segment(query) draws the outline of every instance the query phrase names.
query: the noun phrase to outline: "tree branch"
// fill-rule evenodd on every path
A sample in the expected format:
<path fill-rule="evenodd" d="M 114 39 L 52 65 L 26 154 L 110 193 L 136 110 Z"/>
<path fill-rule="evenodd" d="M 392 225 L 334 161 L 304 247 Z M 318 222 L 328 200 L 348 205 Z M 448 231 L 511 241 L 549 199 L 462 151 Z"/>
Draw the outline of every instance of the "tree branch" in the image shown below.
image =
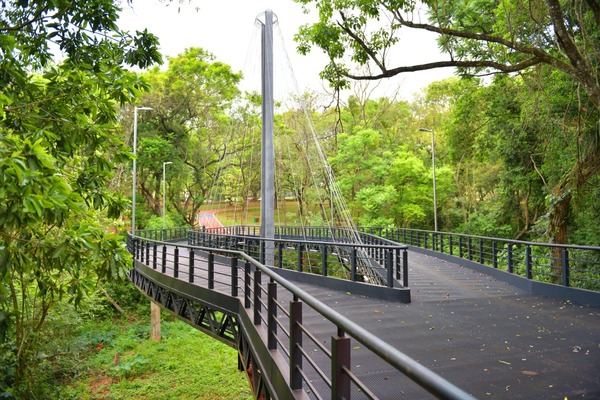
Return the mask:
<path fill-rule="evenodd" d="M 508 65 L 491 61 L 458 61 L 454 60 L 448 61 L 442 61 L 417 65 L 398 67 L 387 70 L 383 70 L 381 74 L 375 75 L 355 75 L 347 73 L 342 73 L 342 75 L 350 79 L 361 80 L 374 80 L 392 77 L 401 73 L 410 72 L 415 72 L 439 68 L 450 67 L 477 68 L 493 68 L 499 71 L 506 73 L 516 72 L 524 69 L 528 67 L 542 63 L 543 62 L 534 57 L 517 64 Z"/>
<path fill-rule="evenodd" d="M 539 48 L 526 45 L 502 38 L 503 37 L 487 34 L 470 32 L 447 28 L 439 27 L 428 24 L 415 23 L 404 19 L 399 13 L 394 12 L 394 16 L 399 20 L 402 25 L 411 28 L 424 30 L 440 34 L 467 39 L 471 39 L 479 41 L 499 44 L 524 54 L 528 54 L 538 59 L 540 63 L 544 63 L 549 64 L 569 74 L 573 74 L 574 71 L 573 66 L 550 55 Z"/>
<path fill-rule="evenodd" d="M 594 15 L 596 23 L 600 29 L 600 3 L 595 0 L 586 0 L 586 2 L 590 8 Z"/>
<path fill-rule="evenodd" d="M 381 70 L 384 71 L 386 70 L 385 66 L 382 61 L 380 61 L 376 54 L 371 49 L 362 39 L 349 28 L 344 24 L 347 20 L 343 12 L 340 11 L 340 14 L 344 23 L 338 23 L 341 29 L 345 31 L 351 38 L 357 42 Z"/>

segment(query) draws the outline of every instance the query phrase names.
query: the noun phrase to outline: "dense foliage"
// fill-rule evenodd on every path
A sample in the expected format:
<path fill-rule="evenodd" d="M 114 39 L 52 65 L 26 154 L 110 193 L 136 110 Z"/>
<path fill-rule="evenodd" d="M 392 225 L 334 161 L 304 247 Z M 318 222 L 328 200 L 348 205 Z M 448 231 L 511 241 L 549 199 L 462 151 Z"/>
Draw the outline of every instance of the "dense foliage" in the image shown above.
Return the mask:
<path fill-rule="evenodd" d="M 440 230 L 513 238 L 596 245 L 600 242 L 600 175 L 600 104 L 598 68 L 600 8 L 594 0 L 476 1 L 348 1 L 297 0 L 317 7 L 319 20 L 298 32 L 300 52 L 308 52 L 313 45 L 326 51 L 331 61 L 322 75 L 336 88 L 354 91 L 332 111 L 330 100 L 311 93 L 298 94 L 291 109 L 277 108 L 275 125 L 277 214 L 279 223 L 346 224 L 347 210 L 358 224 L 433 229 L 436 213 Z M 238 86 L 242 76 L 204 49 L 192 48 L 169 60 L 167 69 L 147 68 L 160 60 L 155 36 L 143 31 L 132 36 L 116 27 L 118 8 L 113 0 L 77 2 L 12 0 L 0 2 L 0 326 L 0 397 L 47 397 L 49 388 L 38 382 L 48 377 L 40 372 L 50 352 L 59 352 L 48 337 L 82 316 L 76 310 L 87 309 L 88 316 L 103 316 L 106 310 L 98 296 L 106 288 L 116 302 L 138 304 L 132 293 L 118 289 L 129 259 L 123 245 L 121 214 L 129 204 L 131 151 L 132 103 L 153 108 L 140 115 L 138 149 L 138 228 L 162 227 L 162 207 L 167 207 L 167 225 L 194 225 L 201 208 L 238 207 L 242 216 L 260 195 L 260 98 L 256 93 L 242 93 Z M 368 97 L 369 90 L 350 81 L 381 79 L 401 72 L 454 65 L 462 76 L 433 83 L 412 101 Z M 384 57 L 394 51 L 399 29 L 423 29 L 440 34 L 439 43 L 450 60 L 425 65 L 389 67 Z M 370 64 L 381 71 L 364 77 L 352 72 L 351 66 Z M 138 75 L 126 69 L 129 65 L 147 69 Z M 432 200 L 435 160 L 436 210 Z M 162 180 L 166 187 L 166 204 L 162 204 Z"/>
<path fill-rule="evenodd" d="M 0 214 L 0 331 L 1 364 L 0 391 L 4 396 L 33 397 L 38 389 L 33 371 L 43 354 L 39 346 L 47 320 L 57 305 L 66 300 L 80 307 L 94 291 L 99 282 L 124 278 L 127 257 L 122 240 L 111 228 L 128 203 L 122 196 L 107 189 L 115 163 L 126 162 L 131 153 L 118 138 L 118 105 L 134 100 L 139 91 L 147 87 L 136 74 L 125 70 L 126 66 L 145 67 L 160 60 L 156 38 L 147 32 L 138 32 L 135 36 L 119 31 L 115 24 L 119 9 L 112 0 L 97 0 L 82 2 L 44 1 L 3 1 L 0 13 Z M 53 64 L 51 59 L 60 53 L 65 59 L 59 64 Z"/>

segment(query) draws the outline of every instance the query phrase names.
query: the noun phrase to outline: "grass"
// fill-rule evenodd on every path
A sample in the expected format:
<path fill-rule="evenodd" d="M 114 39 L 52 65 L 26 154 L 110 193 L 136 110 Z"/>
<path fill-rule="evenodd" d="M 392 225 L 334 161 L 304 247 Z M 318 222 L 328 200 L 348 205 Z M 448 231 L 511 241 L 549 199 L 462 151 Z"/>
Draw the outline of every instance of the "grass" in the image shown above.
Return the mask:
<path fill-rule="evenodd" d="M 64 398 L 77 399 L 103 399 L 107 400 L 132 399 L 147 399 L 166 400 L 173 399 L 242 400 L 253 399 L 246 374 L 237 370 L 237 351 L 170 316 L 163 316 L 162 327 L 162 341 L 156 342 L 149 339 L 150 326 L 149 322 L 106 324 L 99 326 L 90 326 L 84 335 L 89 335 L 95 353 L 84 361 L 85 365 L 78 377 L 73 380 L 61 391 Z"/>

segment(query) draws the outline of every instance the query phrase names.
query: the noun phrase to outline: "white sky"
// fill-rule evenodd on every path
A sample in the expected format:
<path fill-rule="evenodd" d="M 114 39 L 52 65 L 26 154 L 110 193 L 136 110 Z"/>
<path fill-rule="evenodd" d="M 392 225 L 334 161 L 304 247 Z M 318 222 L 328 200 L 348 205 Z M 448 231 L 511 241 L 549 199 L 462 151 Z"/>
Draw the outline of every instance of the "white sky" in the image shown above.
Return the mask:
<path fill-rule="evenodd" d="M 252 58 L 260 59 L 260 55 L 252 56 L 258 31 L 255 27 L 256 16 L 271 8 L 277 17 L 280 27 L 275 29 L 275 41 L 279 28 L 297 83 L 297 87 L 300 92 L 307 90 L 324 93 L 323 85 L 318 75 L 326 63 L 326 59 L 318 49 L 314 49 L 309 56 L 302 56 L 296 53 L 296 45 L 293 38 L 301 25 L 316 21 L 317 17 L 303 14 L 301 6 L 292 0 L 195 0 L 192 5 L 186 3 L 181 5 L 175 1 L 167 6 L 157 0 L 134 0 L 131 6 L 125 4 L 119 23 L 120 28 L 132 31 L 147 29 L 159 37 L 161 45 L 161 50 L 164 56 L 176 56 L 191 47 L 200 47 L 214 54 L 218 60 L 230 65 L 235 72 L 242 71 L 248 80 L 256 80 L 251 69 Z M 399 89 L 399 98 L 410 99 L 415 92 L 432 82 L 452 75 L 452 69 L 439 69 L 407 74 L 392 79 L 381 81 L 372 97 L 383 96 L 392 97 Z M 444 58 L 438 54 L 434 37 L 426 34 L 414 35 L 411 31 L 410 36 L 404 37 L 401 45 L 393 56 L 399 65 L 409 65 L 418 62 L 438 61 Z M 258 90 L 260 83 L 245 82 L 241 88 Z M 275 63 L 278 58 L 276 46 L 275 51 Z"/>

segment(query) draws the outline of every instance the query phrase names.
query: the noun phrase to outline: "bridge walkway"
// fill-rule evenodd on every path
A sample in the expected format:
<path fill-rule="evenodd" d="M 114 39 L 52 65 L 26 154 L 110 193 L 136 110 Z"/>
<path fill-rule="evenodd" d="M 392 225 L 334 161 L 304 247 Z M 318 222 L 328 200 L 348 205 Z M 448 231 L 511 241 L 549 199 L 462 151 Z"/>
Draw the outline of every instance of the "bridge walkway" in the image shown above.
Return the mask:
<path fill-rule="evenodd" d="M 600 399 L 600 309 L 529 294 L 520 289 L 482 273 L 412 251 L 409 256 L 409 270 L 412 304 L 386 301 L 300 283 L 296 285 L 332 308 L 451 382 L 480 399 Z M 352 369 L 368 386 L 378 388 L 378 395 L 384 399 L 406 398 L 415 399 L 433 398 L 420 387 L 366 351 L 362 355 L 359 344 L 353 342 Z M 320 315 L 307 310 L 303 321 L 322 343 L 328 342 L 335 331 Z M 227 266 L 216 263 L 215 290 L 230 293 L 230 279 Z M 290 301 L 283 292 L 278 301 L 283 308 Z M 188 281 L 187 271 L 182 267 L 178 278 Z M 311 357 L 319 362 L 319 350 L 316 346 Z M 203 276 L 201 272 L 197 277 L 197 284 L 202 285 Z"/>
<path fill-rule="evenodd" d="M 425 366 L 480 399 L 600 399 L 600 309 L 529 294 L 509 284 L 470 269 L 411 251 L 409 273 L 413 302 L 409 304 L 390 302 L 302 285 L 303 289 Z M 355 372 L 364 369 L 383 385 L 392 371 L 376 371 L 369 367 L 368 360 L 353 360 L 352 366 Z M 407 398 L 423 398 L 422 390 L 411 391 L 411 385 L 403 385 L 401 390 Z M 390 391 L 390 398 L 399 398 Z"/>

